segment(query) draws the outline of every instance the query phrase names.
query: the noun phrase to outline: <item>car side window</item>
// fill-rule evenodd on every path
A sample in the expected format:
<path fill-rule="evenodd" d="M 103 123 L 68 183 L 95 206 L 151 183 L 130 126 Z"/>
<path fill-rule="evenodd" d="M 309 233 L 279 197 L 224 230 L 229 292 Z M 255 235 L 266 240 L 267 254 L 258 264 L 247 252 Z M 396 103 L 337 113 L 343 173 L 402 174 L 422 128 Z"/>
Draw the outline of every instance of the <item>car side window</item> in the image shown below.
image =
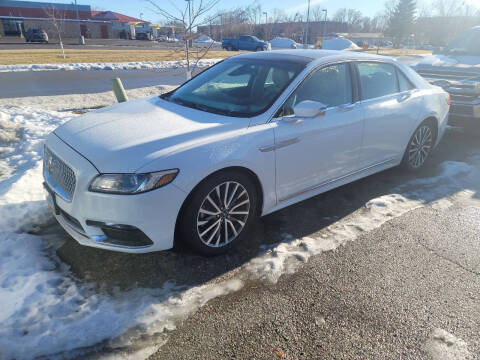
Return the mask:
<path fill-rule="evenodd" d="M 400 92 L 408 91 L 414 89 L 415 87 L 411 82 L 401 71 L 397 69 L 397 71 L 399 86 Z"/>
<path fill-rule="evenodd" d="M 350 68 L 348 63 L 342 63 L 324 67 L 311 73 L 289 98 L 284 105 L 281 116 L 286 116 L 293 115 L 293 109 L 295 105 L 303 101 L 308 100 L 316 101 L 322 103 L 328 107 L 337 106 L 352 103 L 352 85 L 351 81 Z"/>
<path fill-rule="evenodd" d="M 394 66 L 389 64 L 376 62 L 362 62 L 357 64 L 359 74 L 363 100 L 367 100 L 397 93 L 399 92 L 395 68 Z"/>

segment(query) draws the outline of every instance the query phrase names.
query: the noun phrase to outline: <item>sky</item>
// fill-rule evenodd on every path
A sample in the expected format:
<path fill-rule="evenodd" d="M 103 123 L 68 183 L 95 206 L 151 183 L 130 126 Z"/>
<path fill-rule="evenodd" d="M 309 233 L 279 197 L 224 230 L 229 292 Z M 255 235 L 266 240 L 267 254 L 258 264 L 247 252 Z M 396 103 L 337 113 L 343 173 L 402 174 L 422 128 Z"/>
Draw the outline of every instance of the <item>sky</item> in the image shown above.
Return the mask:
<path fill-rule="evenodd" d="M 96 10 L 110 10 L 134 17 L 141 18 L 156 24 L 160 22 L 164 19 L 154 12 L 152 6 L 146 0 L 77 0 L 79 4 L 85 5 L 89 5 Z M 311 6 L 320 6 L 327 9 L 329 15 L 333 15 L 339 8 L 353 8 L 358 10 L 367 16 L 372 16 L 383 10 L 384 6 L 385 0 L 311 0 Z M 262 6 L 262 10 L 272 14 L 274 9 L 283 9 L 287 14 L 306 10 L 307 6 L 308 0 L 256 0 Z M 252 4 L 254 0 L 221 0 L 215 9 L 222 10 L 230 9 L 239 6 L 243 6 Z M 168 11 L 175 11 L 174 3 L 178 6 L 185 6 L 185 0 L 153 0 Z M 471 5 L 476 6 L 480 8 L 480 0 L 456 0 Z M 74 2 L 71 0 L 41 0 L 50 2 L 63 3 Z M 423 0 L 426 2 L 431 2 L 434 0 Z M 420 3 L 423 2 L 419 0 L 416 2 Z"/>

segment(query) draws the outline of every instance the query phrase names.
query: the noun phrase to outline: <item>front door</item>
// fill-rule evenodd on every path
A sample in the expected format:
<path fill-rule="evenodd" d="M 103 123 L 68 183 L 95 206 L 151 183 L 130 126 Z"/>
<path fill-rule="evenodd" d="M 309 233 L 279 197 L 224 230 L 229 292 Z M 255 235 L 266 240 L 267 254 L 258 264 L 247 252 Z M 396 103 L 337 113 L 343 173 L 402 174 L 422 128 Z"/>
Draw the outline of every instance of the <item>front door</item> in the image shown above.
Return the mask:
<path fill-rule="evenodd" d="M 353 96 L 352 78 L 349 63 L 341 63 L 325 66 L 312 72 L 288 99 L 276 119 L 275 133 L 276 157 L 276 185 L 278 201 L 285 201 L 296 196 L 335 181 L 343 176 L 353 172 L 359 168 L 358 161 L 362 146 L 363 122 L 363 112 L 356 102 Z M 304 118 L 299 121 L 288 121 L 294 118 L 293 107 L 306 99 L 322 103 L 328 108 L 321 117 Z"/>

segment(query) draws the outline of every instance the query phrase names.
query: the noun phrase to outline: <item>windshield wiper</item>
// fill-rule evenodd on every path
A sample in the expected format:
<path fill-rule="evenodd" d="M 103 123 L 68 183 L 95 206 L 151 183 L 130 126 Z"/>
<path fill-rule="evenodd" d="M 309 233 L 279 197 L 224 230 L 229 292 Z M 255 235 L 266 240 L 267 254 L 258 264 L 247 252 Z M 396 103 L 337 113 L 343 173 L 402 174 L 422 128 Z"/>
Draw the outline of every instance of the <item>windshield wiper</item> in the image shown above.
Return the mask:
<path fill-rule="evenodd" d="M 180 105 L 199 110 L 211 113 L 228 116 L 240 117 L 244 116 L 248 116 L 248 114 L 246 113 L 235 112 L 235 111 L 219 109 L 196 103 L 177 98 L 172 98 L 171 101 Z"/>

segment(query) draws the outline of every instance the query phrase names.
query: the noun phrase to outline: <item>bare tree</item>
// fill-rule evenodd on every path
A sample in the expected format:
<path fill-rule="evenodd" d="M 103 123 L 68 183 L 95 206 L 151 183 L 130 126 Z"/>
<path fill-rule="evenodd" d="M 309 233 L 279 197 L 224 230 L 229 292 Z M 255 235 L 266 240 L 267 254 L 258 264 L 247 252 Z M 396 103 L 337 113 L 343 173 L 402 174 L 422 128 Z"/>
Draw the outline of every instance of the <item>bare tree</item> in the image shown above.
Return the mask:
<path fill-rule="evenodd" d="M 187 68 L 187 79 L 191 78 L 192 71 L 196 68 L 198 63 L 208 52 L 213 44 L 213 42 L 201 52 L 197 51 L 196 60 L 192 68 L 190 64 L 190 47 L 191 35 L 194 28 L 209 23 L 209 21 L 202 18 L 218 4 L 219 0 L 198 0 L 196 7 L 192 0 L 187 1 L 187 3 L 184 8 L 180 7 L 172 1 L 169 1 L 176 11 L 172 12 L 166 11 L 163 6 L 159 5 L 155 0 L 147 0 L 153 7 L 155 12 L 164 18 L 168 21 L 182 24 L 184 31 L 185 48 L 184 46 Z"/>
<path fill-rule="evenodd" d="M 43 9 L 45 13 L 52 23 L 58 37 L 61 49 L 63 59 L 66 58 L 63 44 L 62 35 L 63 31 L 64 33 L 65 19 L 66 17 L 65 12 L 58 9 L 52 5 Z"/>

